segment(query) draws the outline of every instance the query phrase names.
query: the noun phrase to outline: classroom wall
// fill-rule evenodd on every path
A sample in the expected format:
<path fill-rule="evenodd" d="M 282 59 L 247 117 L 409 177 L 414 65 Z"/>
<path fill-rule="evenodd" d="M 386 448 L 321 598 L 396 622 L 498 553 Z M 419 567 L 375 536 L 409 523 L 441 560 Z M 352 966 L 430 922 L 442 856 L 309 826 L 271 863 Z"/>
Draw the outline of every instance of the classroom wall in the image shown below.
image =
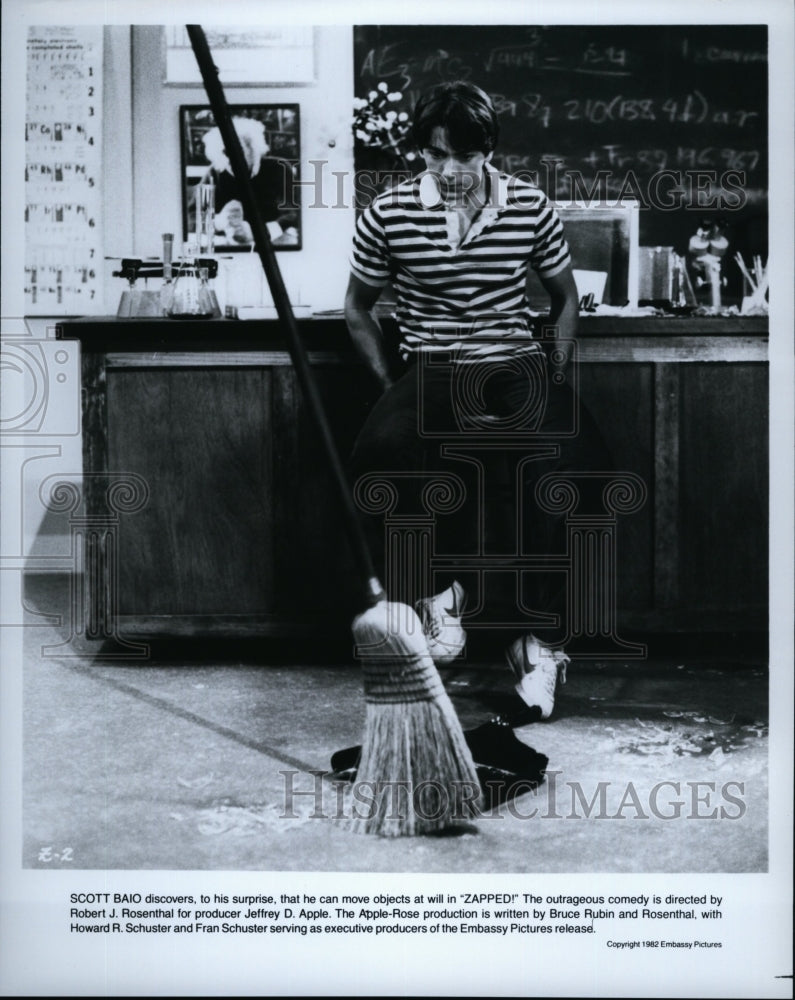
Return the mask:
<path fill-rule="evenodd" d="M 353 163 L 351 118 L 353 86 L 353 39 L 351 26 L 316 27 L 316 83 L 297 86 L 225 88 L 228 103 L 299 103 L 301 154 L 305 181 L 320 180 L 324 185 L 322 199 L 317 199 L 315 186 L 301 187 L 303 242 L 301 251 L 278 252 L 278 260 L 293 304 L 310 305 L 314 311 L 341 308 L 348 272 L 348 252 L 355 217 L 349 198 L 338 199 L 334 171 L 351 172 Z M 132 137 L 132 228 L 107 226 L 106 251 L 111 256 L 160 255 L 162 232 L 181 234 L 181 176 L 178 113 L 181 104 L 205 104 L 204 88 L 164 85 L 162 29 L 158 26 L 135 26 L 130 30 L 131 60 L 131 105 L 127 114 Z M 107 183 L 110 190 L 125 190 L 124 162 L 107 157 Z M 240 270 L 252 264 L 243 253 L 223 265 Z M 219 298 L 223 298 L 224 278 L 217 281 Z M 109 128 L 118 133 L 119 124 L 109 122 Z M 254 268 L 252 280 L 259 280 L 259 270 Z M 312 167 L 312 160 L 323 163 Z"/>
<path fill-rule="evenodd" d="M 178 106 L 207 101 L 202 87 L 177 87 L 165 85 L 163 36 L 161 26 L 106 25 L 104 33 L 103 149 L 104 153 L 103 202 L 104 257 L 109 258 L 160 255 L 162 232 L 181 234 L 181 172 Z M 353 62 L 352 27 L 329 26 L 316 28 L 316 81 L 302 86 L 226 88 L 228 103 L 299 103 L 300 109 L 302 162 L 319 161 L 316 177 L 333 182 L 328 197 L 307 185 L 301 190 L 303 249 L 277 255 L 293 303 L 307 305 L 316 311 L 341 308 L 348 274 L 348 254 L 355 216 L 349 197 L 337 198 L 337 182 L 331 171 L 344 172 L 347 184 L 354 159 L 350 126 Z M 13 494 L 13 510 L 6 511 L 18 529 L 19 555 L 32 559 L 38 572 L 58 571 L 71 550 L 67 519 L 46 510 L 38 493 L 41 482 L 51 476 L 80 481 L 81 460 L 79 394 L 72 384 L 80 366 L 77 344 L 63 343 L 57 347 L 60 367 L 68 374 L 61 403 L 70 413 L 59 412 L 58 428 L 38 434 L 33 452 L 19 454 L 20 490 Z M 216 286 L 222 303 L 226 277 L 242 272 L 253 303 L 270 299 L 258 259 L 249 254 L 238 254 L 225 261 Z M 103 260 L 103 295 L 95 301 L 95 314 L 115 314 L 125 283 L 111 274 L 119 266 L 118 259 Z M 53 341 L 55 318 L 30 318 L 20 335 L 39 341 Z M 21 396 L 32 391 L 27 383 L 19 388 Z"/>

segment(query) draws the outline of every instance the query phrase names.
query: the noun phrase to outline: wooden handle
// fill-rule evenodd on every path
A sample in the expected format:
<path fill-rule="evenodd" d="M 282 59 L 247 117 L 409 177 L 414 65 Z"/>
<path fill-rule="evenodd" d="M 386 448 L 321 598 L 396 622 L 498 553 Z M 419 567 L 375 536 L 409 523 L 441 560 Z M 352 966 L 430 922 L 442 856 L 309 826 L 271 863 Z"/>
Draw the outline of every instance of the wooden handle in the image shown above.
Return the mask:
<path fill-rule="evenodd" d="M 239 185 L 245 218 L 250 223 L 255 245 L 266 276 L 301 388 L 320 437 L 340 500 L 349 537 L 362 577 L 363 592 L 368 604 L 374 604 L 386 597 L 376 577 L 371 556 L 363 529 L 318 390 L 299 332 L 268 231 L 259 214 L 250 177 L 250 168 L 245 158 L 203 29 L 197 25 L 187 25 L 187 30 L 216 122 L 220 130 L 234 177 Z"/>

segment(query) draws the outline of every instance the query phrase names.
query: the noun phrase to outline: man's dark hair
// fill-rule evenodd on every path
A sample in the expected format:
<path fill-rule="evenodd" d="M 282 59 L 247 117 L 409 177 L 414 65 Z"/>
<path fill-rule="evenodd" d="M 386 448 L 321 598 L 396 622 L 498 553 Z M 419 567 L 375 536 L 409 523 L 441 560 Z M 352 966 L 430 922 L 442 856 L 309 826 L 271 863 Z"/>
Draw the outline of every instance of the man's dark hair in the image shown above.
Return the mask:
<path fill-rule="evenodd" d="M 423 95 L 415 106 L 412 127 L 412 137 L 418 149 L 428 147 L 432 131 L 438 127 L 446 129 L 452 149 L 457 152 L 480 151 L 487 154 L 495 148 L 499 132 L 497 117 L 490 98 L 485 92 L 475 85 L 465 81 L 455 81 L 436 85 Z"/>

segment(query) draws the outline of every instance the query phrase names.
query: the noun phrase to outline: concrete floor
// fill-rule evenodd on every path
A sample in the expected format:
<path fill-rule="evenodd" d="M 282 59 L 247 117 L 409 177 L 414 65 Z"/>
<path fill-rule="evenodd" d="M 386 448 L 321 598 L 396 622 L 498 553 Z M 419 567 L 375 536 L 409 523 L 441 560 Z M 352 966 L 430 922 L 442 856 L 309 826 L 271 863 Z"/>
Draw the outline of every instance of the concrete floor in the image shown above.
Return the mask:
<path fill-rule="evenodd" d="M 544 785 L 451 834 L 391 840 L 351 833 L 333 818 L 338 799 L 334 783 L 311 772 L 328 771 L 331 752 L 359 741 L 364 714 L 361 678 L 356 663 L 297 662 L 280 644 L 154 647 L 146 662 L 104 661 L 101 647 L 45 649 L 68 637 L 57 627 L 26 628 L 24 679 L 24 868 L 414 872 L 761 872 L 767 870 L 767 661 L 763 654 L 704 652 L 684 641 L 680 651 L 654 653 L 645 662 L 573 662 L 551 720 L 522 727 L 516 735 L 550 758 Z M 442 674 L 464 728 L 482 723 L 510 700 L 512 683 L 499 651 L 445 668 Z M 51 613 L 61 598 L 51 584 L 29 589 L 29 607 Z M 41 860 L 41 850 L 72 848 L 68 861 Z M 288 783 L 296 794 L 291 808 L 286 801 Z"/>

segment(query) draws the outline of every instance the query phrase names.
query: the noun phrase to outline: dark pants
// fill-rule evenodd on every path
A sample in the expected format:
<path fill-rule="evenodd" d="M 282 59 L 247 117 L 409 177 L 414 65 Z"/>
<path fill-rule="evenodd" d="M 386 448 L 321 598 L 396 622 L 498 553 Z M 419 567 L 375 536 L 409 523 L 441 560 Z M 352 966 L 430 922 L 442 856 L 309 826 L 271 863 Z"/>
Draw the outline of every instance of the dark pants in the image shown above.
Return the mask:
<path fill-rule="evenodd" d="M 562 555 L 566 542 L 565 515 L 536 496 L 536 486 L 548 473 L 608 472 L 612 464 L 601 434 L 570 384 L 549 369 L 543 353 L 511 360 L 458 364 L 446 356 L 423 356 L 377 400 L 357 439 L 350 463 L 358 502 L 362 509 L 376 569 L 382 580 L 389 580 L 390 598 L 410 602 L 426 594 L 417 592 L 417 580 L 424 578 L 409 565 L 403 575 L 390 572 L 389 559 L 401 558 L 397 548 L 387 552 L 385 517 L 399 533 L 418 519 L 434 518 L 433 552 L 416 545 L 411 558 L 429 557 L 438 567 L 425 577 L 431 592 L 440 593 L 456 578 L 477 591 L 478 619 L 516 627 L 529 608 L 561 616 L 565 609 L 565 573 L 539 570 L 539 557 Z M 578 477 L 581 511 L 599 502 L 597 480 Z M 523 559 L 536 567 L 530 572 L 516 572 Z M 489 567 L 486 575 L 476 567 Z"/>

